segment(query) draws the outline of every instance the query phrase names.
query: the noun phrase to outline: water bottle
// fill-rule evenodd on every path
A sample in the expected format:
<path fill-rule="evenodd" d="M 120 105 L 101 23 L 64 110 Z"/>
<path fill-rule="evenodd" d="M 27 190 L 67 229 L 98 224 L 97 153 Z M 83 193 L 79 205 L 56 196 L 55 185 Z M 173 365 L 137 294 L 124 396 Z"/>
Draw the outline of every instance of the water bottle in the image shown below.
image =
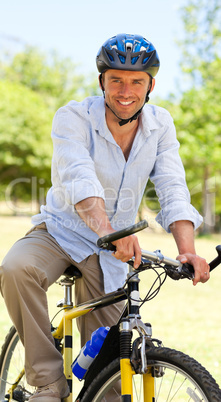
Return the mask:
<path fill-rule="evenodd" d="M 92 333 L 91 338 L 84 346 L 81 350 L 79 354 L 72 364 L 71 368 L 74 375 L 79 379 L 83 379 L 84 376 L 86 372 L 99 352 L 107 335 L 110 328 L 108 327 L 100 327 Z"/>

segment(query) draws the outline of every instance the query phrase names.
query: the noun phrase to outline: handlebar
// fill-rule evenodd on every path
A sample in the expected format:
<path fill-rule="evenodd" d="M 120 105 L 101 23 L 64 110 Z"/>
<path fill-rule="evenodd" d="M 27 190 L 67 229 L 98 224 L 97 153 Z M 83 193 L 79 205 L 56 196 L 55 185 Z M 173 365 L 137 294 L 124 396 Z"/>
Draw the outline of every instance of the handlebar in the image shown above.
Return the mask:
<path fill-rule="evenodd" d="M 183 264 L 179 261 L 165 256 L 158 250 L 154 252 L 150 252 L 145 250 L 141 250 L 142 256 L 141 270 L 143 265 L 148 262 L 152 262 L 158 264 L 164 264 L 165 270 L 169 276 L 173 279 L 177 280 L 182 278 L 186 278 L 193 279 L 194 269 L 189 263 Z M 98 247 L 108 250 L 116 251 L 116 247 L 111 243 L 113 242 L 142 230 L 148 226 L 146 219 L 136 224 L 115 232 L 102 237 L 98 239 L 97 243 Z M 217 245 L 216 249 L 218 256 L 209 263 L 210 271 L 216 268 L 221 262 L 221 245 Z"/>
<path fill-rule="evenodd" d="M 221 262 L 221 245 L 218 245 L 216 248 L 216 250 L 218 254 L 218 256 L 213 260 L 209 263 L 210 268 L 210 272 L 211 271 L 217 267 Z"/>
<path fill-rule="evenodd" d="M 115 241 L 135 233 L 142 230 L 147 227 L 148 227 L 148 224 L 146 220 L 142 220 L 136 224 L 130 226 L 126 228 L 112 233 L 102 237 L 98 239 L 97 244 L 98 247 L 109 250 L 116 251 L 116 247 L 112 244 L 111 243 Z"/>

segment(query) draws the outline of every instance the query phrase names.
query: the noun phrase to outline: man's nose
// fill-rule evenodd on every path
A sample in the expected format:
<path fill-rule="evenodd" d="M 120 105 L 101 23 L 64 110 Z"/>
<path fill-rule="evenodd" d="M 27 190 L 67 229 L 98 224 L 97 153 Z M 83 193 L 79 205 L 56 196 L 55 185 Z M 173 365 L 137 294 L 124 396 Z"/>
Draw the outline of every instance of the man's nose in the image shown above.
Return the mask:
<path fill-rule="evenodd" d="M 131 94 L 131 86 L 129 84 L 125 83 L 124 82 L 121 86 L 120 91 L 120 95 L 124 96 L 125 97 L 129 97 Z"/>

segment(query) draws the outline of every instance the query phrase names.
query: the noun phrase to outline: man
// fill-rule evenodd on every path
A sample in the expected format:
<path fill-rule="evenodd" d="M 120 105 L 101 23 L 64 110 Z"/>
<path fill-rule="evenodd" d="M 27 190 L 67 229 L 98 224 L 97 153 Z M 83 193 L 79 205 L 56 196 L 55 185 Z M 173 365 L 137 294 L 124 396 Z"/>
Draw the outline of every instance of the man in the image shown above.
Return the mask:
<path fill-rule="evenodd" d="M 178 154 L 178 144 L 172 119 L 168 112 L 161 108 L 153 106 L 144 106 L 154 88 L 156 74 L 159 68 L 159 58 L 153 45 L 141 36 L 121 34 L 106 41 L 97 54 L 97 66 L 100 73 L 99 80 L 104 97 L 90 97 L 80 103 L 73 101 L 56 113 L 53 123 L 52 134 L 54 149 L 52 168 L 52 186 L 48 193 L 46 206 L 42 206 L 40 214 L 33 218 L 34 228 L 22 239 L 15 244 L 4 259 L 1 270 L 1 290 L 11 317 L 25 346 L 26 358 L 25 368 L 28 382 L 38 387 L 37 391 L 29 400 L 35 402 L 58 402 L 69 393 L 63 373 L 62 357 L 55 348 L 50 332 L 46 295 L 47 288 L 58 278 L 71 263 L 75 263 L 84 276 L 76 284 L 76 301 L 79 303 L 115 289 L 123 284 L 126 273 L 126 261 L 135 255 L 135 267 L 140 266 L 141 250 L 136 236 L 129 236 L 115 242 L 116 252 L 100 251 L 96 245 L 97 238 L 131 225 L 134 221 L 149 176 L 154 183 L 162 207 L 157 219 L 166 230 L 172 232 L 178 247 L 180 261 L 192 263 L 195 271 L 194 286 L 199 282 L 206 282 L 209 277 L 209 268 L 205 260 L 196 255 L 194 245 L 194 231 L 200 224 L 202 220 L 197 211 L 191 206 L 185 180 L 184 170 Z M 85 316 L 78 322 L 82 344 L 88 340 L 93 330 L 102 325 L 113 325 L 119 317 L 122 304 L 106 308 L 104 317 L 102 310 Z"/>

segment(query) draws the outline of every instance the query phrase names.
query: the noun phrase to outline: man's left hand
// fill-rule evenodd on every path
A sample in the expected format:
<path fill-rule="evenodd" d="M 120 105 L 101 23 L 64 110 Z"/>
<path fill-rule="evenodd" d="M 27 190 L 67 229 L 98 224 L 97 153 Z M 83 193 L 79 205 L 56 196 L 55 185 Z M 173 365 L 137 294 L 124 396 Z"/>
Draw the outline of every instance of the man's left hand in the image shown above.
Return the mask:
<path fill-rule="evenodd" d="M 187 263 L 191 264 L 194 268 L 194 273 L 193 284 L 194 286 L 199 282 L 205 283 L 210 277 L 210 268 L 205 259 L 195 254 L 187 253 L 183 254 L 178 255 L 177 260 L 181 261 L 181 263 Z"/>

